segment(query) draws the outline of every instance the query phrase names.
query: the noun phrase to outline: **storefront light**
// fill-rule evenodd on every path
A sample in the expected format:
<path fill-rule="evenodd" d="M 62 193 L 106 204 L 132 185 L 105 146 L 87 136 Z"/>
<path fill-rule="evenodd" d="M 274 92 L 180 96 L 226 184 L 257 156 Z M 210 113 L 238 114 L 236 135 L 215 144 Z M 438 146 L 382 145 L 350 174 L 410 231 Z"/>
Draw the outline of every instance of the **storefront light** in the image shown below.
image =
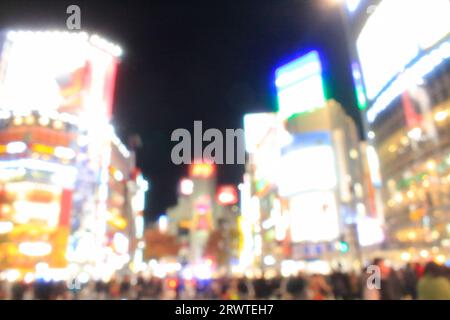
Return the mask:
<path fill-rule="evenodd" d="M 21 125 L 23 122 L 23 118 L 19 116 L 16 116 L 13 121 L 13 124 L 16 125 Z"/>
<path fill-rule="evenodd" d="M 65 147 L 60 146 L 56 146 L 54 150 L 54 154 L 56 157 L 69 160 L 74 158 L 76 155 L 75 151 L 73 149 Z"/>
<path fill-rule="evenodd" d="M 6 149 L 7 153 L 11 154 L 15 154 L 24 152 L 26 150 L 27 146 L 24 142 L 20 141 L 15 141 L 7 144 Z"/>
<path fill-rule="evenodd" d="M 27 256 L 37 257 L 44 256 L 45 256 L 51 253 L 52 249 L 51 245 L 49 243 L 43 242 L 24 242 L 20 244 L 19 245 L 19 252 Z"/>
<path fill-rule="evenodd" d="M 436 260 L 437 263 L 441 264 L 445 263 L 446 259 L 445 255 L 441 254 L 442 255 L 438 255 L 435 260 Z"/>
<path fill-rule="evenodd" d="M 429 254 L 430 253 L 426 250 L 421 250 L 419 254 L 421 257 L 425 259 L 428 258 Z"/>
<path fill-rule="evenodd" d="M 401 260 L 407 262 L 411 260 L 411 254 L 407 252 L 402 252 L 400 256 Z"/>
<path fill-rule="evenodd" d="M 41 116 L 38 121 L 38 123 L 42 126 L 46 126 L 50 123 L 50 119 L 47 117 Z"/>

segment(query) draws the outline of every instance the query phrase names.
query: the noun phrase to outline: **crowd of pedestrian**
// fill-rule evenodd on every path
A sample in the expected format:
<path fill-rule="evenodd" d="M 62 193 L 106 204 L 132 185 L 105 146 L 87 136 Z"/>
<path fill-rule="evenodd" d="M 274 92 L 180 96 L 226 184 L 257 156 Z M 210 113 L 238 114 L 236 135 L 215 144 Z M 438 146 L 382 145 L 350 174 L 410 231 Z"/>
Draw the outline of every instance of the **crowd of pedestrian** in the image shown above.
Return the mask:
<path fill-rule="evenodd" d="M 388 266 L 383 259 L 375 259 L 371 265 L 360 272 L 343 272 L 339 266 L 328 275 L 300 273 L 290 277 L 277 277 L 269 279 L 261 278 L 251 279 L 243 277 L 230 279 L 224 278 L 203 280 L 174 277 L 159 278 L 155 277 L 146 278 L 140 275 L 133 279 L 129 276 L 125 276 L 120 279 L 112 279 L 108 282 L 98 281 L 93 281 L 83 284 L 69 284 L 61 282 L 36 281 L 32 283 L 18 282 L 11 284 L 0 282 L 0 299 L 12 299 L 16 300 L 37 299 L 53 300 L 64 299 L 97 299 L 102 300 L 107 299 L 124 300 L 135 299 L 223 299 L 227 300 L 248 299 L 278 299 L 323 300 L 335 299 L 340 300 L 391 300 L 410 299 L 433 300 L 437 299 L 450 300 L 450 268 L 430 262 L 425 265 L 417 263 L 411 263 L 398 270 Z"/>

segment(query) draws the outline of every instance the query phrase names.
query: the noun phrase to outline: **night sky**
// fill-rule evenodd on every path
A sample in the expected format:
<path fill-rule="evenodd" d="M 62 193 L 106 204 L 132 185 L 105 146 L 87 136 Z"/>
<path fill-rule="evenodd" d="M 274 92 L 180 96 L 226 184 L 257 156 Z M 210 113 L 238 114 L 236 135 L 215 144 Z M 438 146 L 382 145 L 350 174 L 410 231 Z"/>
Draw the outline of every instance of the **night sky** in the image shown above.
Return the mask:
<path fill-rule="evenodd" d="M 333 0 L 211 1 L 55 1 L 14 1 L 0 1 L 0 28 L 66 28 L 66 7 L 71 4 L 78 4 L 81 9 L 82 30 L 93 31 L 122 46 L 124 53 L 118 72 L 113 122 L 119 135 L 125 140 L 131 134 L 139 134 L 144 144 L 138 151 L 138 163 L 151 184 L 146 215 L 148 219 L 153 219 L 171 205 L 176 204 L 176 186 L 178 179 L 186 173 L 186 167 L 173 165 L 170 158 L 171 148 L 175 145 L 170 140 L 171 132 L 177 128 L 186 128 L 193 133 L 193 120 L 202 120 L 204 130 L 208 128 L 242 128 L 242 115 L 249 112 L 274 111 L 276 104 L 273 82 L 274 69 L 309 49 L 318 48 L 324 55 L 331 96 L 343 104 L 354 118 L 358 118 L 353 93 L 348 61 L 341 20 L 337 8 L 332 6 Z M 218 167 L 219 181 L 223 183 L 239 183 L 243 173 L 243 165 L 222 165 Z"/>

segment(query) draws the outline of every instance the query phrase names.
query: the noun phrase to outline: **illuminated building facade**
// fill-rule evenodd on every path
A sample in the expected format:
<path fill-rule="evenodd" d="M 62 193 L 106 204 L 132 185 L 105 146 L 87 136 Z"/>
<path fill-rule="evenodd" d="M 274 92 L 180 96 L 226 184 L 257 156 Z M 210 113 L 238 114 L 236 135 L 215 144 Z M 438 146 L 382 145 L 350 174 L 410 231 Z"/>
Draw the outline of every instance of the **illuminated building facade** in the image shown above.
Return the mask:
<path fill-rule="evenodd" d="M 371 162 L 376 164 L 372 171 L 379 169 L 381 175 L 376 184 L 382 195 L 387 233 L 386 246 L 392 249 L 421 249 L 436 246 L 444 250 L 450 246 L 450 62 L 450 2 L 443 0 L 412 0 L 407 2 L 382 0 L 384 1 L 347 1 L 347 12 L 349 27 L 349 39 L 352 45 L 354 80 L 360 108 L 363 113 L 369 147 L 374 148 L 375 153 Z M 410 252 L 417 255 L 420 251 Z"/>
<path fill-rule="evenodd" d="M 320 57 L 318 51 L 311 51 L 275 70 L 275 81 L 278 97 L 278 111 L 273 113 L 248 114 L 244 118 L 245 141 L 249 159 L 244 182 L 241 186 L 241 217 L 243 221 L 244 243 L 241 258 L 243 268 L 263 271 L 265 275 L 281 272 L 284 277 L 301 269 L 310 272 L 330 272 L 330 266 L 339 262 L 348 268 L 359 267 L 352 264 L 359 253 L 358 226 L 362 221 L 364 226 L 373 225 L 367 208 L 369 203 L 363 162 L 365 158 L 361 152 L 359 135 L 354 121 L 346 114 L 341 105 L 328 97 Z M 371 239 L 371 244 L 380 242 L 379 238 Z M 252 250 L 252 259 L 245 257 Z"/>
<path fill-rule="evenodd" d="M 131 208 L 133 195 L 128 195 L 127 182 L 136 180 L 132 173 L 135 168 L 134 157 L 116 136 L 110 122 L 116 70 L 121 49 L 96 35 L 53 31 L 10 31 L 2 35 L 0 65 L 0 201 L 0 227 L 2 263 L 0 269 L 14 269 L 23 273 L 47 275 L 63 279 L 84 272 L 92 276 L 103 276 L 114 271 L 105 269 L 107 256 L 111 249 L 109 238 L 113 229 L 126 231 L 126 239 L 113 235 L 113 248 L 127 257 L 125 265 L 130 261 L 130 229 L 126 229 L 137 212 Z"/>

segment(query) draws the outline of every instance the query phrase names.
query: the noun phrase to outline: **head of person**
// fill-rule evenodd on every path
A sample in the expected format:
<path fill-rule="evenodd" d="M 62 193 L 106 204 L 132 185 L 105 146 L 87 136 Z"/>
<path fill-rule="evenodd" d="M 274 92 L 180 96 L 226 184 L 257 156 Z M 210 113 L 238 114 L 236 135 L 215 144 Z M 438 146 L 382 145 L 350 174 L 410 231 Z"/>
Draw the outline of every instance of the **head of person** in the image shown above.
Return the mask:
<path fill-rule="evenodd" d="M 443 268 L 434 262 L 430 262 L 426 264 L 424 271 L 424 275 L 432 277 L 438 277 L 443 275 L 444 273 L 444 272 Z"/>

